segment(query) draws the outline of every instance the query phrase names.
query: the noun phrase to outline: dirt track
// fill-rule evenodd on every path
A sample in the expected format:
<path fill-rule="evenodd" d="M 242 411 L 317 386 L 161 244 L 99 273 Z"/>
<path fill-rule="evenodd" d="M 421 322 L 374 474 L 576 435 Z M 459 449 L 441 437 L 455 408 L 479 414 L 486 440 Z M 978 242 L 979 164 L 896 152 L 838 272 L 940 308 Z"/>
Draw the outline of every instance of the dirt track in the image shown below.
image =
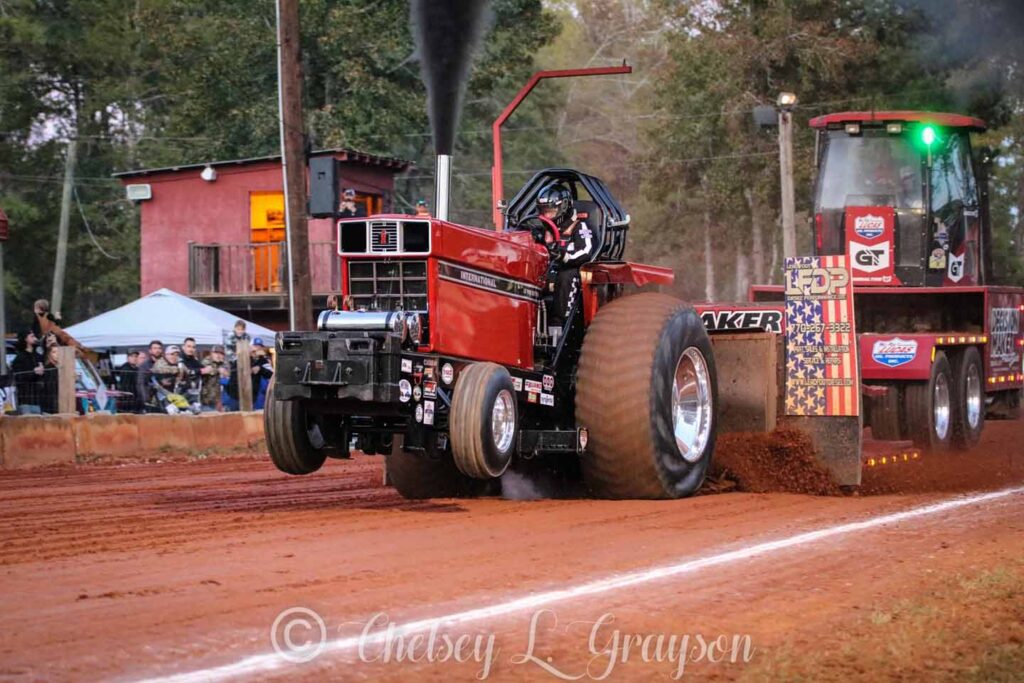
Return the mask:
<path fill-rule="evenodd" d="M 40 470 L 0 474 L 0 562 L 3 579 L 3 609 L 0 613 L 0 680 L 133 679 L 199 671 L 196 681 L 211 677 L 213 668 L 271 652 L 270 627 L 279 612 L 295 605 L 311 608 L 323 617 L 330 639 L 357 634 L 376 612 L 398 623 L 499 604 L 527 595 L 724 552 L 945 500 L 961 493 L 1024 485 L 1024 425 L 990 422 L 983 445 L 972 455 L 929 456 L 922 463 L 869 471 L 859 498 L 733 493 L 672 502 L 445 500 L 411 504 L 382 486 L 379 459 L 332 462 L 314 477 L 290 478 L 278 474 L 264 457 Z M 721 678 L 863 678 L 962 673 L 997 652 L 1024 663 L 1024 494 L 1015 495 L 811 543 L 585 597 L 548 602 L 538 624 L 534 654 L 564 674 L 600 676 L 610 662 L 587 652 L 591 624 L 610 612 L 616 621 L 601 633 L 602 643 L 616 627 L 624 634 L 749 635 L 755 650 L 749 663 L 723 664 L 695 661 L 685 672 Z M 348 679 L 471 679 L 483 673 L 479 662 L 370 662 L 379 647 L 359 655 L 354 649 L 324 654 L 312 663 L 274 668 L 274 676 L 314 680 L 327 674 Z M 493 634 L 496 652 L 489 678 L 504 680 L 558 679 L 535 661 L 511 660 L 527 651 L 532 608 L 446 628 L 451 636 Z M 610 680 L 641 677 L 669 681 L 676 664 L 641 660 L 612 662 Z M 266 658 L 239 666 L 244 677 L 265 676 Z M 957 645 L 931 640 L 935 632 L 950 633 Z M 927 614 L 928 630 L 915 626 L 919 614 Z"/>

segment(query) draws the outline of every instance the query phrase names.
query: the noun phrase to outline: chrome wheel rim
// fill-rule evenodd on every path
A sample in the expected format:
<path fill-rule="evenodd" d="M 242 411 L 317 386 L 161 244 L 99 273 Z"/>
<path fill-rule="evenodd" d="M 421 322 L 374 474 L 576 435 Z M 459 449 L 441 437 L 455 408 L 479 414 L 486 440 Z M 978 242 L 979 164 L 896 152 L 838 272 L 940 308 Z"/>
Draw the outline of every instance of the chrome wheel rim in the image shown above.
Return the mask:
<path fill-rule="evenodd" d="M 672 419 L 675 442 L 681 457 L 688 462 L 695 463 L 703 456 L 711 431 L 712 401 L 710 386 L 710 376 L 705 359 L 696 348 L 690 347 L 684 351 L 677 364 L 674 375 L 672 390 Z"/>
<path fill-rule="evenodd" d="M 491 429 L 493 441 L 497 450 L 502 453 L 508 451 L 512 444 L 515 428 L 515 405 L 513 397 L 509 391 L 503 389 L 498 394 L 492 407 L 491 424 Z"/>
<path fill-rule="evenodd" d="M 936 378 L 933 395 L 933 407 L 935 435 L 941 441 L 946 439 L 949 431 L 950 421 L 950 393 L 949 382 L 945 374 L 939 374 Z"/>
<path fill-rule="evenodd" d="M 982 398 L 980 374 L 977 365 L 972 364 L 968 367 L 965 390 L 966 412 L 968 424 L 971 430 L 977 429 L 980 423 L 982 406 Z"/>

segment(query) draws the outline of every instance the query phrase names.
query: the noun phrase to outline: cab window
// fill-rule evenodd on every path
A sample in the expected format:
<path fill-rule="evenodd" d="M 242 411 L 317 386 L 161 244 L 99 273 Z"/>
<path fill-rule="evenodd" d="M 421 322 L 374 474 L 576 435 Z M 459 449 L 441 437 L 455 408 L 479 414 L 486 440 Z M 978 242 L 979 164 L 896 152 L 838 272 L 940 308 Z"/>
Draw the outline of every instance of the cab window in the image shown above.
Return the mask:
<path fill-rule="evenodd" d="M 938 143 L 932 153 L 931 184 L 931 207 L 935 216 L 945 222 L 951 221 L 963 206 L 966 183 L 966 175 L 959 136 L 951 135 L 942 143 Z"/>

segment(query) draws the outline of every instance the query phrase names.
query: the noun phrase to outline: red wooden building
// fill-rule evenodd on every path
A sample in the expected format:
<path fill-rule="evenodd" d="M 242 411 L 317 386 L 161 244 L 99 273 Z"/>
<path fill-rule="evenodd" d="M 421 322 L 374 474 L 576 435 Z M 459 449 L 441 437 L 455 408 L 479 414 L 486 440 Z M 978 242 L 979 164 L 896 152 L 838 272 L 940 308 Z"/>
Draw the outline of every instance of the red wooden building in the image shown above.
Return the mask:
<path fill-rule="evenodd" d="M 132 171 L 114 175 L 125 184 L 128 197 L 139 203 L 141 220 L 141 296 L 165 287 L 275 329 L 288 327 L 283 180 L 279 155 Z M 369 214 L 392 210 L 394 176 L 408 169 L 411 163 L 400 159 L 367 154 L 347 149 L 315 151 L 312 156 L 333 156 L 337 161 L 340 188 L 353 188 Z M 309 219 L 310 260 L 315 311 L 322 307 L 327 294 L 340 291 L 340 273 L 333 224 L 330 219 Z"/>

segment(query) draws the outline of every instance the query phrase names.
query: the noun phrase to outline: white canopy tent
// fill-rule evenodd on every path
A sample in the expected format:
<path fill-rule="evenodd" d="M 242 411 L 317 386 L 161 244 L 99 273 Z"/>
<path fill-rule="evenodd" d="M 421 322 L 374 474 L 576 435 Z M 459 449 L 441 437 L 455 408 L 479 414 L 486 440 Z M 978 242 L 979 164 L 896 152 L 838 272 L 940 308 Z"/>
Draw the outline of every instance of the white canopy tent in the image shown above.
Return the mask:
<path fill-rule="evenodd" d="M 121 349 L 132 347 L 142 350 L 153 340 L 159 340 L 166 344 L 181 344 L 186 337 L 193 337 L 200 347 L 224 343 L 225 337 L 233 332 L 234 323 L 238 320 L 236 316 L 164 288 L 123 306 L 67 328 L 67 332 L 85 346 L 94 350 Z M 248 334 L 254 338 L 261 337 L 266 345 L 272 345 L 275 332 L 246 320 Z"/>

